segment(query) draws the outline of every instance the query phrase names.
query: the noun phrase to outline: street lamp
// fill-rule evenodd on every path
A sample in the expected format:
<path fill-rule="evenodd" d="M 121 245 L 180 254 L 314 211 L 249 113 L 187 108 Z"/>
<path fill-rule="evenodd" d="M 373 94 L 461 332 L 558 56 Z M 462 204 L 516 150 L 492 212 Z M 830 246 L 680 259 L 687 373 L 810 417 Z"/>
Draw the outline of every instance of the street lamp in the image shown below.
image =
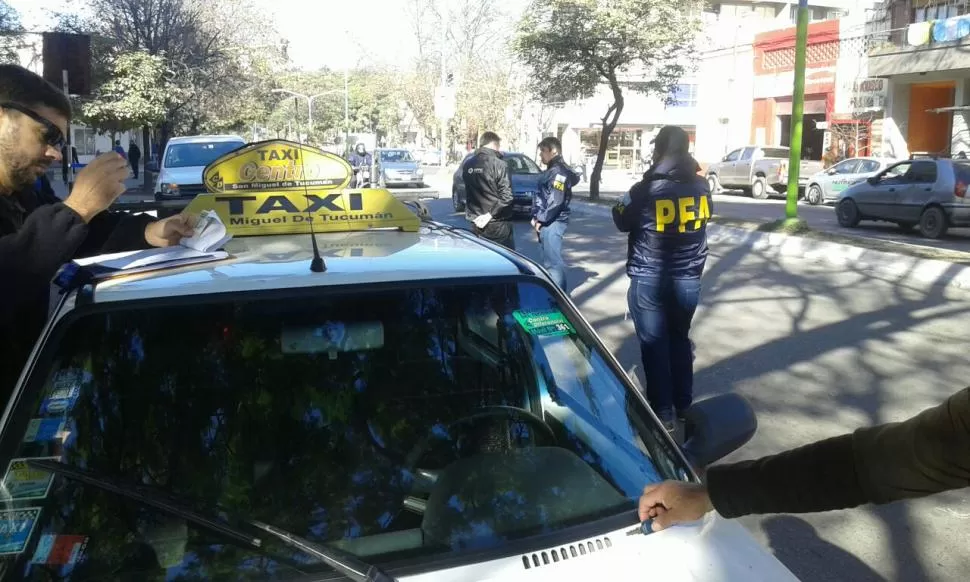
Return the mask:
<path fill-rule="evenodd" d="M 331 90 L 309 96 L 285 89 L 274 89 L 270 92 L 277 94 L 287 94 L 297 98 L 302 98 L 307 100 L 308 104 L 308 131 L 312 129 L 313 123 L 312 115 L 313 109 L 312 107 L 314 100 L 320 97 L 342 92 L 344 93 L 345 109 L 345 125 L 349 126 L 347 101 L 348 103 L 347 87 L 345 82 L 345 86 L 343 90 L 339 89 Z"/>

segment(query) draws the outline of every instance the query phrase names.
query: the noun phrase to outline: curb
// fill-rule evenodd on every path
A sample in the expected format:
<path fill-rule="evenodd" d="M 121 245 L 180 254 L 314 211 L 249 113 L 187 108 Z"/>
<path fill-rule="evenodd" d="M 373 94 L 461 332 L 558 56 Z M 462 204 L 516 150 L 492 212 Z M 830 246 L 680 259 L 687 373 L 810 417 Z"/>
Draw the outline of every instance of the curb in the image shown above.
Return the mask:
<path fill-rule="evenodd" d="M 842 243 L 819 240 L 781 233 L 769 233 L 713 224 L 708 224 L 708 241 L 711 246 L 720 245 L 747 246 L 756 251 L 770 251 L 775 255 L 806 259 L 814 262 L 872 272 L 900 283 L 906 280 L 970 290 L 970 267 L 941 260 L 911 257 L 895 253 L 874 250 Z M 610 208 L 604 205 L 586 202 L 574 201 L 574 206 L 580 213 L 609 218 L 611 214 Z"/>

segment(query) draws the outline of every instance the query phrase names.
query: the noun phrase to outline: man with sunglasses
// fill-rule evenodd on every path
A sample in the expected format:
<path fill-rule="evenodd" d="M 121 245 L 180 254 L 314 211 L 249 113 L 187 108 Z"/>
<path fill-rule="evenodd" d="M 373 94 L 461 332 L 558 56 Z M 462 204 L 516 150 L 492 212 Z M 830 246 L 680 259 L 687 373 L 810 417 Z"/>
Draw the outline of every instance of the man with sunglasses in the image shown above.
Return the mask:
<path fill-rule="evenodd" d="M 158 221 L 149 216 L 112 212 L 107 209 L 125 190 L 124 182 L 129 172 L 127 160 L 113 152 L 97 158 L 77 175 L 74 188 L 63 202 L 46 189 L 38 189 L 34 186 L 51 165 L 61 161 L 61 150 L 71 115 L 70 102 L 61 91 L 32 72 L 16 65 L 0 65 L 0 279 L 3 283 L 0 289 L 0 404 L 4 402 L 46 320 L 51 280 L 60 266 L 74 258 L 104 253 L 174 245 L 193 232 L 190 217 L 181 215 Z"/>

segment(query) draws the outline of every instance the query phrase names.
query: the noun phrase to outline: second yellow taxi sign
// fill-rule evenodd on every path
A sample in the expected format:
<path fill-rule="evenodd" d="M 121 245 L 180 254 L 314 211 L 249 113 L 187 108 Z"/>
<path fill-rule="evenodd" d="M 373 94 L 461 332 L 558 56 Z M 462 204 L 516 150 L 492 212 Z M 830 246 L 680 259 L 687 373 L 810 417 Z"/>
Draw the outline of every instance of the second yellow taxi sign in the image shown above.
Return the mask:
<path fill-rule="evenodd" d="M 352 167 L 339 156 L 311 147 L 283 140 L 273 140 L 248 145 L 227 154 L 206 167 L 203 176 L 208 192 L 197 196 L 186 208 L 187 212 L 216 211 L 232 236 L 243 236 L 308 233 L 312 230 L 317 233 L 363 231 L 379 228 L 396 228 L 406 231 L 417 231 L 421 220 L 405 205 L 385 189 L 345 190 L 352 175 Z"/>

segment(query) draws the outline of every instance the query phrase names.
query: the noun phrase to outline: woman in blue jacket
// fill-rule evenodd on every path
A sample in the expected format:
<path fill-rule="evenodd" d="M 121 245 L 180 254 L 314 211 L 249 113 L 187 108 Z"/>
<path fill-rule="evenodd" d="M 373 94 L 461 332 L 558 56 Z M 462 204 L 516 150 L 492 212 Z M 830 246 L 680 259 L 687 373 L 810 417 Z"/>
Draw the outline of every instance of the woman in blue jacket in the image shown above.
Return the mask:
<path fill-rule="evenodd" d="M 628 246 L 627 273 L 631 280 L 628 302 L 641 348 L 648 403 L 669 431 L 676 431 L 693 399 L 693 357 L 689 331 L 700 296 L 700 279 L 707 259 L 706 225 L 711 215 L 712 202 L 706 181 L 698 175 L 699 166 L 689 152 L 689 138 L 684 130 L 675 126 L 664 126 L 655 139 L 651 165 L 642 178 L 613 209 L 613 219 L 619 230 L 629 233 Z"/>

